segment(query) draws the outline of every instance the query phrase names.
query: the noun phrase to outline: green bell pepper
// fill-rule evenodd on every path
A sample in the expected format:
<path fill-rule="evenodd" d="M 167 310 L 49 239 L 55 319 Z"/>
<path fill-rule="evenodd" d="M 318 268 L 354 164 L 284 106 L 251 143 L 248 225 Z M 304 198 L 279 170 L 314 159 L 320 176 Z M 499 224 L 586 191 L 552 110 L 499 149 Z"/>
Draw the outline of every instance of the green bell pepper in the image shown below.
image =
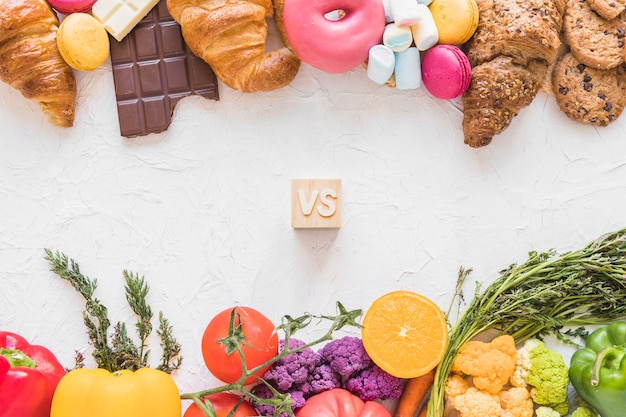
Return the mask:
<path fill-rule="evenodd" d="M 587 338 L 585 347 L 576 351 L 571 357 L 569 375 L 572 384 L 581 398 L 594 408 L 603 417 L 623 417 L 626 409 L 626 322 L 616 322 L 592 332 Z"/>

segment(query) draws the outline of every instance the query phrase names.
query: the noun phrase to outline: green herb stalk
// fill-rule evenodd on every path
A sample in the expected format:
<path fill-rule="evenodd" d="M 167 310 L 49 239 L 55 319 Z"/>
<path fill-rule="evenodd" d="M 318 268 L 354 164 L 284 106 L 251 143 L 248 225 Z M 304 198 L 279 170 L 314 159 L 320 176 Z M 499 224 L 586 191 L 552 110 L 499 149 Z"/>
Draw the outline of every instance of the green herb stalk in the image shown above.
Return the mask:
<path fill-rule="evenodd" d="M 226 352 L 239 355 L 242 366 L 242 376 L 233 383 L 192 393 L 181 394 L 181 399 L 193 400 L 207 417 L 215 417 L 215 411 L 210 402 L 203 397 L 216 393 L 230 391 L 238 392 L 255 403 L 261 405 L 270 405 L 274 407 L 274 417 L 284 412 L 293 416 L 292 406 L 293 401 L 288 393 L 281 393 L 268 384 L 267 385 L 273 393 L 273 397 L 268 399 L 257 397 L 243 384 L 250 376 L 267 366 L 290 354 L 296 353 L 313 346 L 333 339 L 333 333 L 347 326 L 362 327 L 356 321 L 362 314 L 362 310 L 354 310 L 348 311 L 341 303 L 337 301 L 337 315 L 333 316 L 307 314 L 294 318 L 288 315 L 283 316 L 281 323 L 275 331 L 284 333 L 284 348 L 273 358 L 251 369 L 247 369 L 243 347 L 247 343 L 241 328 L 236 325 L 235 316 L 236 312 L 233 308 L 229 328 L 229 334 L 226 338 L 217 340 L 224 345 Z M 317 339 L 297 348 L 289 348 L 289 341 L 293 334 L 310 325 L 313 320 L 331 321 L 325 334 Z M 236 408 L 231 411 L 233 415 Z M 258 382 L 263 383 L 263 379 Z"/>
<path fill-rule="evenodd" d="M 153 329 L 151 322 L 153 312 L 147 301 L 149 287 L 144 277 L 124 270 L 126 301 L 137 318 L 135 328 L 140 341 L 138 346 L 128 334 L 125 323 L 119 322 L 113 326 L 113 331 L 110 335 L 111 322 L 108 317 L 108 309 L 94 296 L 97 285 L 97 280 L 89 278 L 81 273 L 79 265 L 64 254 L 45 249 L 45 259 L 50 262 L 52 272 L 70 283 L 75 290 L 85 299 L 85 311 L 83 311 L 83 319 L 90 341 L 94 348 L 92 354 L 98 367 L 112 372 L 124 369 L 135 371 L 140 368 L 149 367 L 149 353 L 147 341 Z M 179 368 L 182 362 L 181 347 L 173 336 L 172 328 L 161 312 L 159 312 L 159 327 L 157 331 L 163 353 L 157 369 L 169 373 Z M 77 354 L 75 367 L 82 367 L 83 356 Z"/>
<path fill-rule="evenodd" d="M 444 410 L 445 383 L 457 353 L 469 341 L 484 331 L 494 329 L 502 333 L 512 335 L 518 344 L 530 338 L 553 334 L 561 340 L 572 343 L 568 338 L 572 333 L 565 328 L 578 328 L 572 334 L 578 334 L 580 329 L 585 326 L 606 324 L 626 316 L 626 229 L 603 235 L 582 249 L 557 255 L 554 250 L 542 253 L 530 252 L 528 260 L 519 265 L 512 265 L 501 273 L 500 277 L 481 292 L 481 285 L 477 285 L 473 299 L 450 330 L 449 342 L 442 360 L 438 366 L 428 407 L 428 417 L 442 417 Z M 470 271 L 460 270 L 459 283 L 464 281 Z"/>

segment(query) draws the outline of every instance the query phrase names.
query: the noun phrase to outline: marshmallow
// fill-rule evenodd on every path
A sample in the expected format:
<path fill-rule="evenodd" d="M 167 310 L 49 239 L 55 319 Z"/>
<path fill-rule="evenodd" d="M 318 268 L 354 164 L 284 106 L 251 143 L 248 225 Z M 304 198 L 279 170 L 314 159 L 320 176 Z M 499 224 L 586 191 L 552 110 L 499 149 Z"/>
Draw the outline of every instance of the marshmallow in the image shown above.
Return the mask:
<path fill-rule="evenodd" d="M 382 0 L 382 2 L 384 10 L 385 18 L 385 22 L 388 23 L 393 22 L 393 17 L 390 5 L 390 0 Z"/>
<path fill-rule="evenodd" d="M 420 13 L 420 18 L 419 22 L 411 26 L 412 35 L 416 46 L 420 51 L 424 51 L 434 46 L 438 41 L 438 29 L 429 8 L 423 4 L 418 4 L 418 8 Z"/>
<path fill-rule="evenodd" d="M 369 79 L 379 84 L 383 84 L 388 81 L 393 73 L 395 65 L 395 56 L 393 51 L 386 46 L 378 44 L 372 47 L 369 51 L 369 57 L 367 67 L 367 75 Z"/>
<path fill-rule="evenodd" d="M 394 22 L 400 26 L 409 26 L 414 24 L 418 22 L 420 17 L 419 12 L 417 6 L 418 5 L 416 0 L 388 0 Z"/>
<path fill-rule="evenodd" d="M 413 41 L 413 36 L 411 28 L 412 27 L 400 26 L 394 23 L 389 23 L 391 24 L 386 25 L 383 34 L 383 44 L 391 49 L 392 51 L 397 52 L 401 51 L 410 47 Z"/>
<path fill-rule="evenodd" d="M 395 73 L 396 87 L 399 89 L 417 89 L 422 85 L 421 72 L 420 52 L 417 47 L 411 47 L 403 51 L 395 53 Z"/>

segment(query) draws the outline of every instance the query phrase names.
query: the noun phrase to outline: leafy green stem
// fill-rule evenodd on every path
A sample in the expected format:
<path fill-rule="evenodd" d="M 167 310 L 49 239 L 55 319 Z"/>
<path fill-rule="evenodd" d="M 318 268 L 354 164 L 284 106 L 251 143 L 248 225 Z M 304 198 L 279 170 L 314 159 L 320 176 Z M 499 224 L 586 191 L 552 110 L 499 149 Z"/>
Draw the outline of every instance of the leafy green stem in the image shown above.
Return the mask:
<path fill-rule="evenodd" d="M 123 369 L 134 370 L 149 366 L 149 360 L 148 339 L 153 330 L 151 322 L 153 315 L 151 307 L 147 303 L 149 287 L 143 276 L 123 270 L 126 299 L 128 304 L 137 317 L 135 328 L 140 341 L 138 347 L 128 334 L 125 323 L 119 322 L 114 325 L 112 334 L 110 334 L 111 323 L 108 317 L 108 309 L 94 295 L 97 285 L 97 280 L 89 278 L 81 273 L 79 266 L 76 262 L 58 251 L 54 252 L 46 247 L 45 252 L 45 259 L 50 262 L 52 272 L 69 283 L 85 299 L 85 309 L 83 313 L 83 320 L 90 341 L 93 346 L 92 354 L 98 367 L 113 372 Z M 161 312 L 159 312 L 159 328 L 157 333 L 161 340 L 161 345 L 163 352 L 161 363 L 157 369 L 170 373 L 181 366 L 180 346 L 173 336 L 172 328 Z M 76 367 L 82 366 L 82 362 L 77 361 Z"/>

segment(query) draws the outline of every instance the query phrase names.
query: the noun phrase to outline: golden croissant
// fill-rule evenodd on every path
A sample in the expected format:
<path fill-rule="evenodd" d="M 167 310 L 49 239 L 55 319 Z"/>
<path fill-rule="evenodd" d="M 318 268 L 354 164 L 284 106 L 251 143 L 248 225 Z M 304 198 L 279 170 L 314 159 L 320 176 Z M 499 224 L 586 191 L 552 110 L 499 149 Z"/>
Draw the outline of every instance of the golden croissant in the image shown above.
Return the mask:
<path fill-rule="evenodd" d="M 219 79 L 231 88 L 245 92 L 269 91 L 284 87 L 294 79 L 300 69 L 300 59 L 286 46 L 273 51 L 266 52 L 268 29 L 266 19 L 275 16 L 271 0 L 167 0 L 168 11 L 181 26 L 183 37 L 192 52 L 209 64 Z M 277 21 L 277 25 L 280 29 L 283 25 Z"/>
<path fill-rule="evenodd" d="M 503 132 L 522 109 L 531 103 L 544 84 L 549 68 L 555 60 L 561 45 L 559 36 L 565 10 L 565 0 L 477 0 L 479 12 L 479 23 L 475 34 L 465 46 L 468 57 L 472 66 L 472 80 L 469 88 L 463 95 L 463 130 L 466 144 L 472 147 L 480 147 L 488 145 L 494 136 Z"/>
<path fill-rule="evenodd" d="M 0 0 L 0 79 L 21 92 L 23 96 L 38 103 L 50 122 L 59 126 L 68 127 L 73 125 L 77 90 L 73 71 L 62 58 L 57 48 L 56 37 L 59 22 L 57 17 L 45 0 Z"/>

